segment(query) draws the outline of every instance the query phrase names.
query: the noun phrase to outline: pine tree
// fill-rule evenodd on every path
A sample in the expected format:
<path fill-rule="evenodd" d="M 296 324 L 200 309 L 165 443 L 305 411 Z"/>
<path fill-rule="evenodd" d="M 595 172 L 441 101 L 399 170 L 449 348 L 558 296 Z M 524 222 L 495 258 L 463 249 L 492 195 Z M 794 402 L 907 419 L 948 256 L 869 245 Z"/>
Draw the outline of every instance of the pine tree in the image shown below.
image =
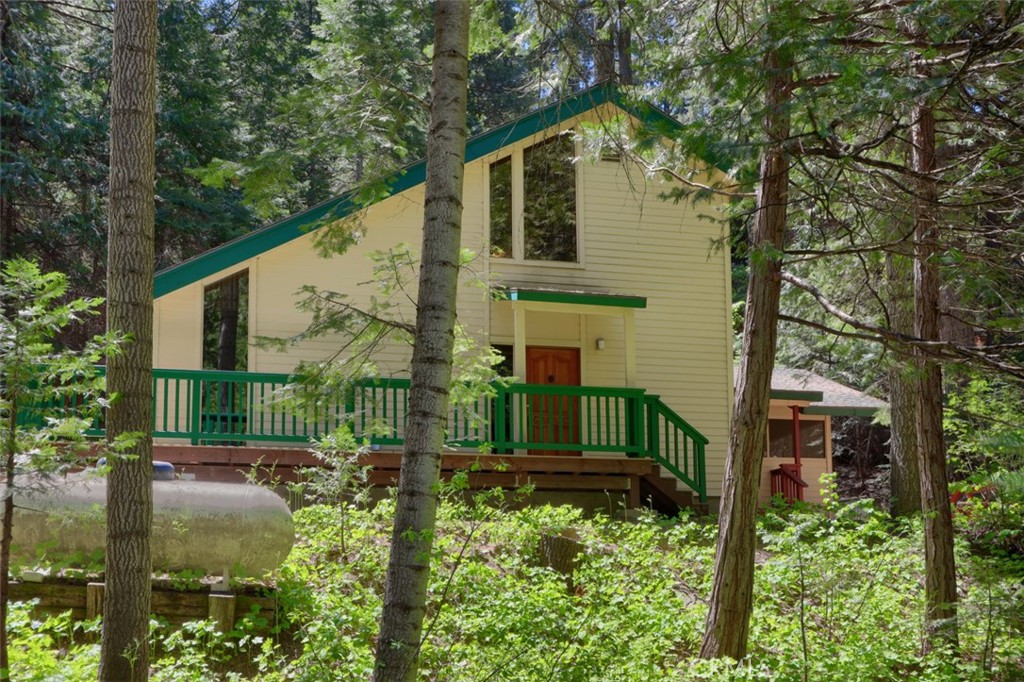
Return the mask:
<path fill-rule="evenodd" d="M 424 228 L 405 446 L 403 452 L 380 632 L 376 651 L 375 682 L 410 682 L 416 679 L 438 499 L 438 485 L 452 371 L 461 231 L 466 122 L 470 3 L 462 0 L 435 4 L 434 58 L 424 206 Z"/>
<path fill-rule="evenodd" d="M 107 490 L 107 536 L 103 628 L 99 677 L 103 681 L 147 680 L 149 671 L 149 620 L 152 565 L 150 543 L 152 524 L 152 402 L 154 211 L 157 7 L 149 0 L 120 0 L 115 6 L 111 96 L 110 187 L 110 213 L 107 327 L 130 336 L 124 352 L 110 360 L 107 372 L 108 390 L 115 398 L 107 414 L 106 433 L 109 441 L 131 438 L 131 448 L 113 455 Z"/>

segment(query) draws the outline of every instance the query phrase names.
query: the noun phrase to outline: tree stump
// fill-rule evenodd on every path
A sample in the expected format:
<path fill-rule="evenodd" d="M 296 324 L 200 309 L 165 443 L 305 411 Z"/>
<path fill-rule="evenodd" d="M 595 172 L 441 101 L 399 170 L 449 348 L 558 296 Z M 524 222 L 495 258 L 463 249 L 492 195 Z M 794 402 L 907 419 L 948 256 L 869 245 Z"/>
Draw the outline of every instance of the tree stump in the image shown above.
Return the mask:
<path fill-rule="evenodd" d="M 218 632 L 225 633 L 230 631 L 234 628 L 235 614 L 235 597 L 233 594 L 211 593 L 208 598 L 209 612 L 209 619 L 213 621 Z"/>
<path fill-rule="evenodd" d="M 554 570 L 565 577 L 568 591 L 574 591 L 573 573 L 578 555 L 584 550 L 574 531 L 569 530 L 557 535 L 553 534 L 545 534 L 540 537 L 540 564 Z"/>
<path fill-rule="evenodd" d="M 86 587 L 86 619 L 91 620 L 102 615 L 103 611 L 104 583 L 96 582 L 89 582 Z"/>

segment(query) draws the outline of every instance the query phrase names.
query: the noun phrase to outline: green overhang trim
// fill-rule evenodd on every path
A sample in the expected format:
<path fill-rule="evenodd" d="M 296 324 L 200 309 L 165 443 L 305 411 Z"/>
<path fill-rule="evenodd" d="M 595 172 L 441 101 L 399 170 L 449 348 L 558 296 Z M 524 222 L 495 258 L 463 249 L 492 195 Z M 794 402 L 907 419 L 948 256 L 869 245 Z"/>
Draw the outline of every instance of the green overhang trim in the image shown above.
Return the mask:
<path fill-rule="evenodd" d="M 821 391 L 780 390 L 779 390 L 773 388 L 770 392 L 770 398 L 774 400 L 787 400 L 813 402 L 818 402 L 822 401 L 824 397 Z"/>
<path fill-rule="evenodd" d="M 640 296 L 541 290 L 537 290 L 510 288 L 507 292 L 508 299 L 514 301 L 526 301 L 582 305 L 616 307 L 641 309 L 647 307 L 647 298 Z"/>
<path fill-rule="evenodd" d="M 206 278 L 300 237 L 324 223 L 342 219 L 367 205 L 357 201 L 358 191 L 352 190 L 304 211 L 235 239 L 158 273 L 154 281 L 154 297 L 160 297 Z M 600 85 L 545 107 L 514 121 L 476 136 L 467 141 L 466 164 L 604 104 L 612 103 L 638 119 L 653 130 L 668 134 L 682 125 L 649 103 L 624 99 L 614 85 Z M 426 161 L 421 159 L 384 180 L 387 190 L 376 197 L 372 204 L 425 182 Z"/>
<path fill-rule="evenodd" d="M 879 408 L 863 407 L 829 406 L 809 406 L 803 410 L 803 414 L 816 415 L 839 416 L 858 417 L 874 417 Z"/>

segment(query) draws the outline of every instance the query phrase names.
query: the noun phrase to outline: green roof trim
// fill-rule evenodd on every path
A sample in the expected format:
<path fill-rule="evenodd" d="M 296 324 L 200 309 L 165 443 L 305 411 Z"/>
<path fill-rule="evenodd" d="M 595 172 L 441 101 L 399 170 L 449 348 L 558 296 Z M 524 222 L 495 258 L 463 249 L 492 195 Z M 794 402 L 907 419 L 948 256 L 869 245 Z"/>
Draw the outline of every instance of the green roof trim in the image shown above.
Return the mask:
<path fill-rule="evenodd" d="M 154 282 L 154 297 L 158 298 L 264 253 L 295 239 L 318 227 L 320 223 L 342 219 L 365 207 L 357 201 L 357 190 L 352 190 L 316 206 L 240 237 L 157 273 Z M 604 104 L 612 103 L 656 130 L 670 131 L 682 127 L 674 119 L 650 104 L 624 99 L 615 86 L 606 84 L 591 88 L 571 97 L 549 105 L 507 124 L 475 136 L 467 141 L 465 160 L 469 163 Z M 426 162 L 422 159 L 397 172 L 385 180 L 388 189 L 379 196 L 374 203 L 407 190 L 425 181 Z"/>
<path fill-rule="evenodd" d="M 787 400 L 813 402 L 820 402 L 825 398 L 821 391 L 780 390 L 774 389 L 770 391 L 770 398 L 778 400 Z"/>
<path fill-rule="evenodd" d="M 507 293 L 509 301 L 526 301 L 612 307 L 643 309 L 647 307 L 647 301 L 646 297 L 639 296 L 545 290 L 537 290 L 510 288 Z"/>
<path fill-rule="evenodd" d="M 803 410 L 803 414 L 814 415 L 840 416 L 855 417 L 874 417 L 878 410 L 870 407 L 858 407 L 834 405 L 832 406 L 809 406 Z"/>

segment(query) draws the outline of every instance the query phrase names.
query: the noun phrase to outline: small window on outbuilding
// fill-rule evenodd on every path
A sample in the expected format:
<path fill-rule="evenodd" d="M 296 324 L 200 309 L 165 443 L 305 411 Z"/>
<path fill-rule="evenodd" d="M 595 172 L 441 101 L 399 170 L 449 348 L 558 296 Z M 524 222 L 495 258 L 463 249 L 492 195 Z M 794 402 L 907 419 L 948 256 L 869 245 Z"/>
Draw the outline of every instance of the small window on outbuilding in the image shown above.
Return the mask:
<path fill-rule="evenodd" d="M 825 430 L 824 421 L 816 420 L 800 420 L 800 445 L 802 458 L 825 458 Z M 793 420 L 769 419 L 769 457 L 794 458 L 793 441 Z"/>

